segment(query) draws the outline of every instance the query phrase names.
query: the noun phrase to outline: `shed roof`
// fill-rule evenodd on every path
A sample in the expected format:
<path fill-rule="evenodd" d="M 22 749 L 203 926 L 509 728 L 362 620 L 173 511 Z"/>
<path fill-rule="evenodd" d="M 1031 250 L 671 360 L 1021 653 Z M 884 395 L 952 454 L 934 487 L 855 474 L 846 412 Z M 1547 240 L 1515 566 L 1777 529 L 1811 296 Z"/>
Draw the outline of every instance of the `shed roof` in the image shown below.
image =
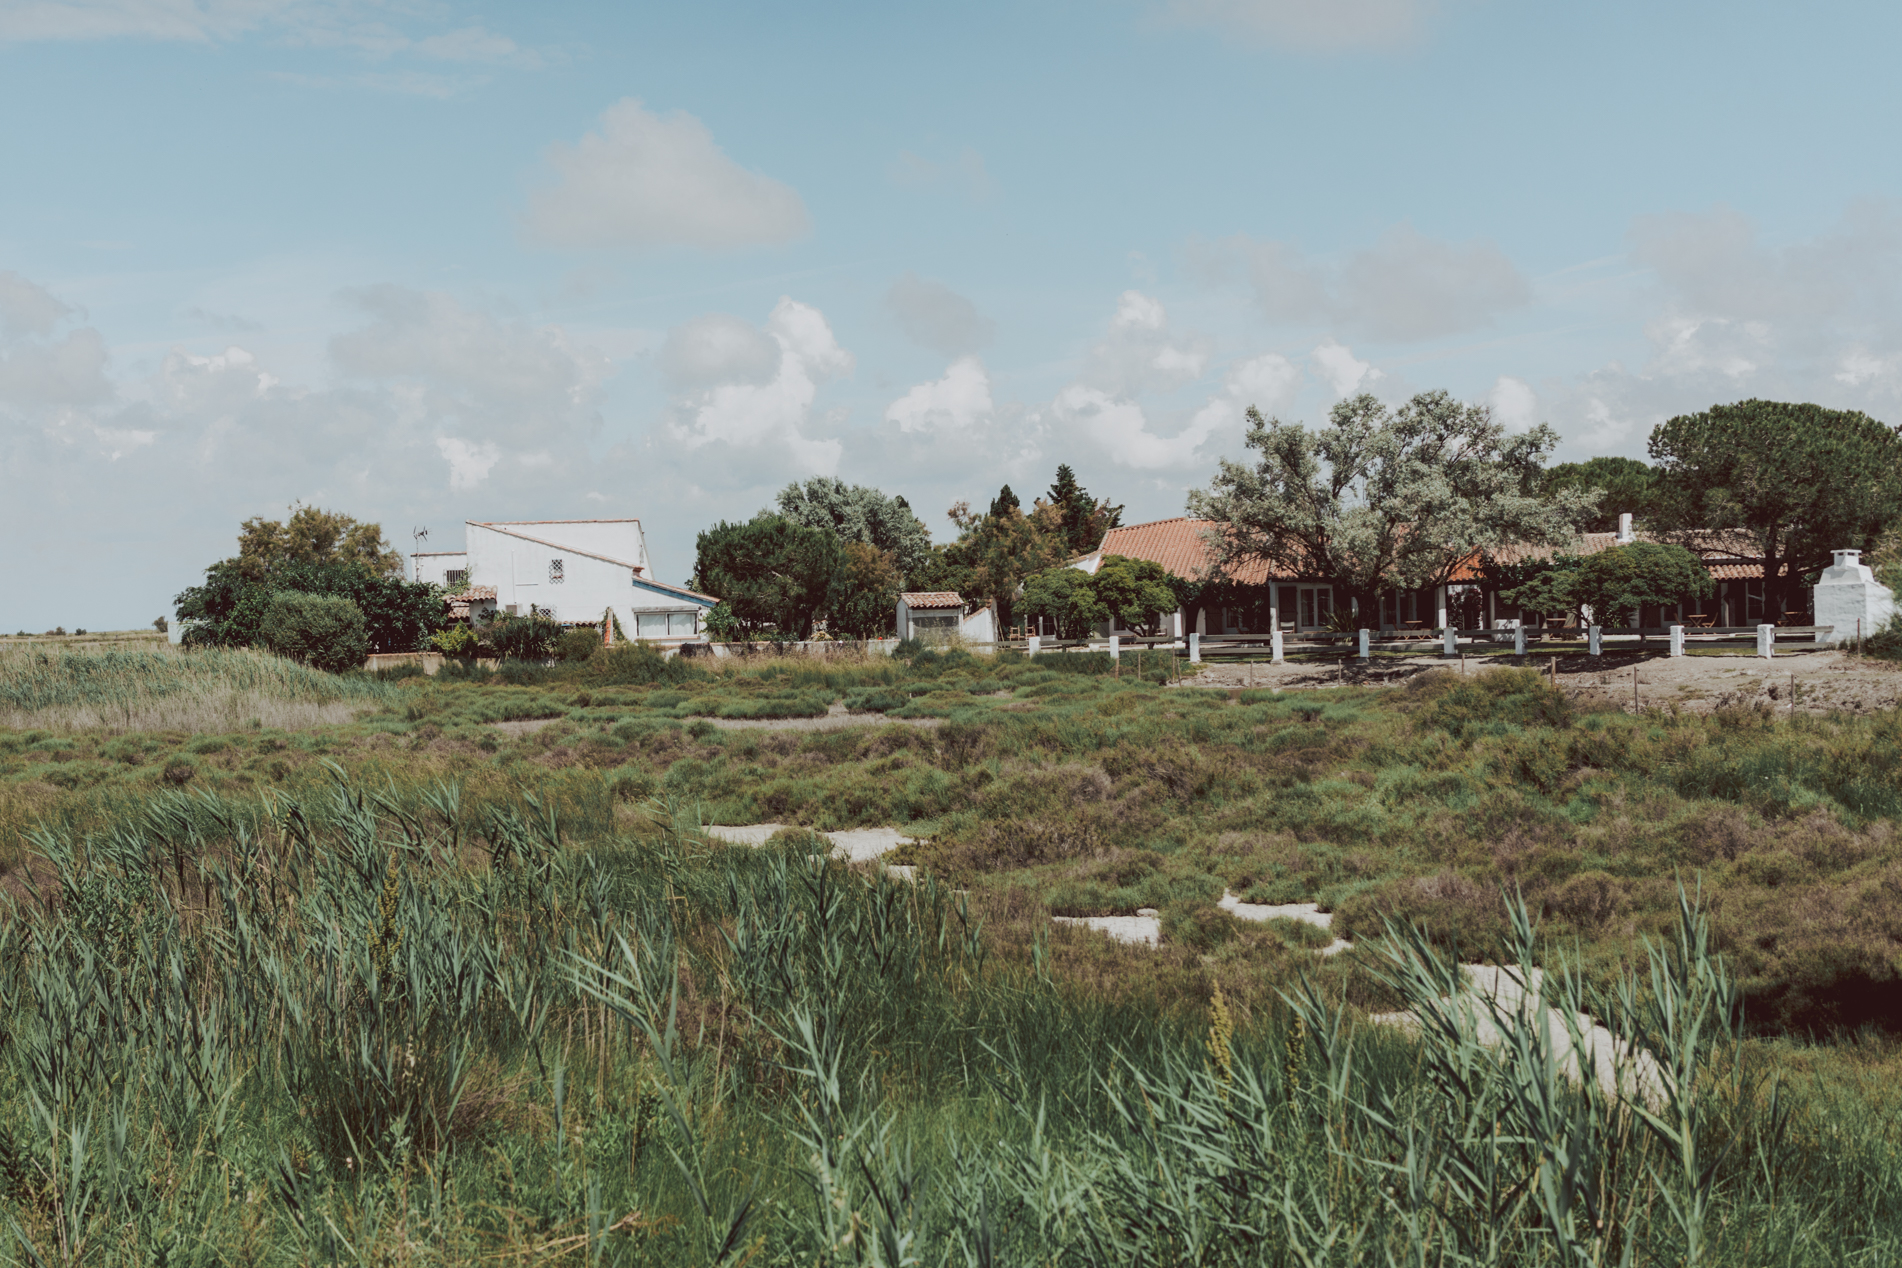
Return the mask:
<path fill-rule="evenodd" d="M 961 610 L 964 606 L 964 601 L 958 592 L 906 592 L 899 596 L 909 609 L 957 608 Z"/>

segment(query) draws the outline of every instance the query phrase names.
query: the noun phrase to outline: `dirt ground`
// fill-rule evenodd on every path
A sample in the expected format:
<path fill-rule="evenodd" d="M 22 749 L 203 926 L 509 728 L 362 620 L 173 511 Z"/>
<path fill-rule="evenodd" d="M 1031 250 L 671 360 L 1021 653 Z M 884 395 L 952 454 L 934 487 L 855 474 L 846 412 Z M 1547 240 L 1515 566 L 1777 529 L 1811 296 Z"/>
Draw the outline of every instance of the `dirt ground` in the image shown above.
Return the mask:
<path fill-rule="evenodd" d="M 834 703 L 827 714 L 819 717 L 770 719 L 705 719 L 717 728 L 731 730 L 804 731 L 826 731 L 855 727 L 884 725 L 894 723 L 929 729 L 941 726 L 941 720 L 933 718 L 913 719 L 892 719 L 880 713 L 849 713 L 843 704 Z M 518 736 L 538 731 L 558 719 L 533 719 L 495 722 L 488 725 L 507 734 Z"/>
<path fill-rule="evenodd" d="M 1897 707 L 1902 701 L 1902 665 L 1858 657 L 1839 651 L 1793 651 L 1766 661 L 1749 654 L 1703 654 L 1672 658 L 1662 653 L 1608 648 L 1604 656 L 1566 655 L 1557 657 L 1557 681 L 1566 692 L 1583 701 L 1601 701 L 1633 708 L 1633 670 L 1641 709 L 1675 705 L 1692 712 L 1763 702 L 1788 711 L 1794 686 L 1796 710 L 1812 713 L 1859 713 Z M 1338 664 L 1254 662 L 1203 666 L 1201 673 L 1183 681 L 1185 686 L 1313 689 L 1347 685 L 1393 685 L 1430 670 L 1477 673 L 1490 666 L 1514 664 L 1512 656 L 1468 657 L 1463 663 L 1432 656 L 1376 658 L 1365 669 Z M 1551 672 L 1552 656 L 1532 654 L 1524 662 L 1542 672 Z"/>

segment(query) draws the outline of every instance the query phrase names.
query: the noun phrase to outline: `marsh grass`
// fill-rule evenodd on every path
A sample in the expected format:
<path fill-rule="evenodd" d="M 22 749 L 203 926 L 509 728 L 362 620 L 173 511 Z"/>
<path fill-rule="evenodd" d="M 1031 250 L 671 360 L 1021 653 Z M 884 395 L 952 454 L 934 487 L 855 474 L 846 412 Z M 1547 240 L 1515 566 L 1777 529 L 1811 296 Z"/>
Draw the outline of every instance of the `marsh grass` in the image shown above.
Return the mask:
<path fill-rule="evenodd" d="M 132 650 L 11 648 L 0 643 L 0 727 L 18 729 L 138 731 L 183 730 L 202 732 L 232 730 L 247 726 L 293 729 L 344 724 L 393 700 L 395 687 L 359 676 L 333 676 L 266 653 L 243 649 L 208 649 L 185 653 L 167 646 Z"/>
<path fill-rule="evenodd" d="M 0 925 L 0 1200 L 21 1262 L 166 1262 L 1343 1263 L 1883 1263 L 1897 1251 L 1902 1056 L 1892 1035 L 1902 849 L 1893 837 L 1902 726 L 1896 718 L 1636 715 L 1563 708 L 1531 674 L 1429 675 L 1400 690 L 1217 693 L 1163 687 L 1167 666 L 1126 674 L 954 651 L 894 659 L 760 657 L 668 677 L 636 664 L 591 678 L 585 666 L 323 687 L 377 711 L 333 728 L 0 732 L 0 880 L 18 905 Z M 1593 1095 L 1564 1078 L 1535 1026 L 1498 1018 L 1506 1053 L 1483 1054 L 1438 1003 L 1454 957 L 1544 966 L 1555 992 L 1664 1059 L 1683 1094 L 1663 1109 Z M 891 824 L 913 830 L 923 886 L 812 861 L 811 830 Z M 826 732 L 719 731 L 705 712 L 825 707 L 855 700 L 941 720 L 935 730 L 876 724 Z M 1358 949 L 1321 962 L 1308 927 L 1252 927 L 1213 906 L 1225 888 L 1255 902 L 1320 901 Z M 1154 906 L 1167 915 L 1163 947 L 1134 949 L 1048 919 Z M 707 841 L 700 822 L 797 824 L 757 852 Z M 1360 1019 L 1405 1008 L 1427 1020 L 1412 1038 Z M 1209 1066 L 1218 991 L 1228 1066 Z M 545 721 L 517 736 L 491 722 Z"/>

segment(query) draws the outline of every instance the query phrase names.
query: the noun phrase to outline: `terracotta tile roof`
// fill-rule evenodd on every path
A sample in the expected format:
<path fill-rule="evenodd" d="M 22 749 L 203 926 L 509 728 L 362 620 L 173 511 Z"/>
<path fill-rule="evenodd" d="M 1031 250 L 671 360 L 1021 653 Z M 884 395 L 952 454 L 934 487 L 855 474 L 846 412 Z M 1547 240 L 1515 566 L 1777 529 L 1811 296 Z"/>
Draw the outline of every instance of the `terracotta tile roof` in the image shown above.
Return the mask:
<path fill-rule="evenodd" d="M 961 609 L 965 606 L 961 595 L 955 592 L 909 592 L 901 594 L 900 598 L 910 609 L 956 608 Z"/>
<path fill-rule="evenodd" d="M 1205 579 L 1213 556 L 1209 535 L 1215 528 L 1214 522 L 1189 517 L 1176 518 L 1120 527 L 1108 530 L 1098 550 L 1076 562 L 1094 564 L 1111 555 L 1155 562 L 1172 575 L 1187 580 Z M 1237 568 L 1231 579 L 1243 584 L 1262 584 L 1271 578 L 1266 564 L 1254 561 Z"/>
<path fill-rule="evenodd" d="M 482 601 L 494 601 L 498 595 L 494 586 L 472 586 L 459 593 L 447 596 L 448 602 L 465 604 Z"/>

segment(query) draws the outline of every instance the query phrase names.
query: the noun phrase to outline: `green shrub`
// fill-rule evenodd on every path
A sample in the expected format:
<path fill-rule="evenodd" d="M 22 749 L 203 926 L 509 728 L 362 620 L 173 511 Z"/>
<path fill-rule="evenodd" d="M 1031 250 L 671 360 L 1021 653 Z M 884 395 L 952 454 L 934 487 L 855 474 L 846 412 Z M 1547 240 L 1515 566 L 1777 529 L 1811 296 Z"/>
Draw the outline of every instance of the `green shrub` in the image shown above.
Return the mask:
<path fill-rule="evenodd" d="M 538 612 L 526 618 L 504 613 L 496 613 L 480 630 L 480 639 L 500 658 L 528 661 L 545 661 L 551 657 L 562 632 L 558 623 Z"/>
<path fill-rule="evenodd" d="M 1234 938 L 1239 930 L 1237 921 L 1225 910 L 1211 901 L 1177 901 L 1160 908 L 1160 921 L 1162 936 L 1166 942 L 1201 952 L 1208 952 Z"/>
<path fill-rule="evenodd" d="M 578 663 L 588 661 L 602 650 L 600 632 L 590 627 L 580 627 L 564 631 L 556 640 L 553 650 L 554 658 L 563 662 Z"/>
<path fill-rule="evenodd" d="M 478 638 L 469 625 L 457 623 L 449 626 L 431 635 L 430 644 L 433 649 L 448 657 L 461 658 L 476 656 L 479 645 Z"/>
<path fill-rule="evenodd" d="M 623 685 L 676 684 L 703 681 L 709 677 L 707 671 L 679 656 L 668 658 L 649 643 L 623 643 L 601 650 L 586 662 L 585 673 L 589 682 L 602 685 Z"/>
<path fill-rule="evenodd" d="M 281 591 L 272 598 L 259 629 L 264 644 L 275 653 L 332 673 L 362 667 L 370 649 L 363 613 L 354 602 L 339 597 Z"/>
<path fill-rule="evenodd" d="M 1480 733 L 1499 733 L 1507 726 L 1564 728 L 1572 723 L 1572 709 L 1565 695 L 1554 690 L 1537 672 L 1529 669 L 1496 668 L 1462 680 L 1448 673 L 1426 675 L 1413 691 L 1432 697 L 1419 717 L 1423 725 L 1439 728 L 1461 740 Z"/>

